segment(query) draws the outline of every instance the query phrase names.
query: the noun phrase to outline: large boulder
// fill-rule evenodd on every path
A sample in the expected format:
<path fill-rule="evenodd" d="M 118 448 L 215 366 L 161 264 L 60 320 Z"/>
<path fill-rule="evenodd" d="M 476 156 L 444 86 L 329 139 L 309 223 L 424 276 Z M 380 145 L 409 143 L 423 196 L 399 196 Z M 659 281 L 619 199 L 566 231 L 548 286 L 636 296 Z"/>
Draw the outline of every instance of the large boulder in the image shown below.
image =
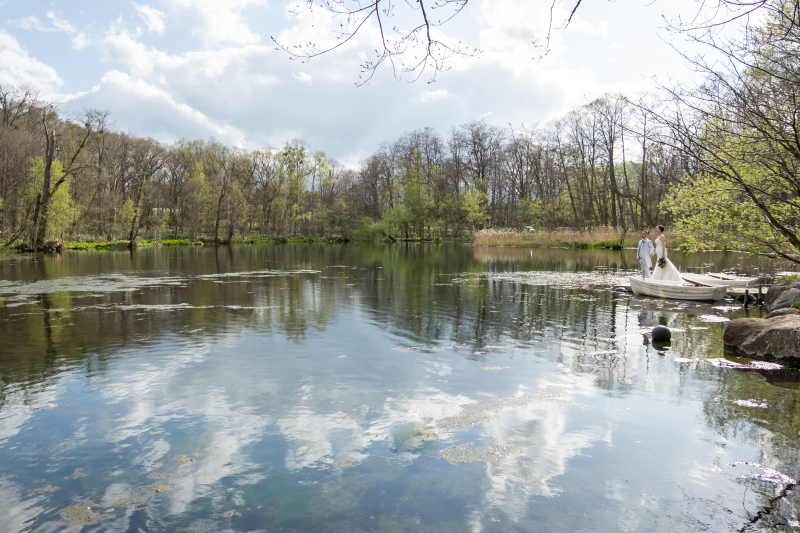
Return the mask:
<path fill-rule="evenodd" d="M 725 345 L 740 347 L 745 343 L 757 337 L 767 325 L 769 321 L 759 318 L 742 318 L 733 320 L 726 325 L 723 338 Z"/>
<path fill-rule="evenodd" d="M 727 324 L 724 335 L 725 344 L 734 346 L 749 357 L 772 359 L 795 366 L 800 366 L 800 315 L 792 314 L 768 319 L 741 319 L 733 320 Z"/>
<path fill-rule="evenodd" d="M 787 308 L 791 306 L 793 302 L 800 301 L 800 279 L 795 279 L 791 280 L 785 280 L 779 281 L 770 287 L 763 301 L 771 311 L 776 309 Z"/>

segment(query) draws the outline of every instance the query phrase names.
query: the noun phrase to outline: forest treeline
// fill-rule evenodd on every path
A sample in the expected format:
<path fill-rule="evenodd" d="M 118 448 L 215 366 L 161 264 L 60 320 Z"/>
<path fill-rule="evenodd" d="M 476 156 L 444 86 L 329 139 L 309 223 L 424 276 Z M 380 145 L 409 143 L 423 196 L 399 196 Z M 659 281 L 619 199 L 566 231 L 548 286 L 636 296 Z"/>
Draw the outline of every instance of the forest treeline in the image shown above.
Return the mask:
<path fill-rule="evenodd" d="M 427 127 L 383 143 L 356 168 L 347 168 L 300 140 L 291 140 L 282 147 L 248 151 L 212 140 L 182 140 L 169 144 L 115 130 L 109 114 L 92 110 L 78 120 L 62 118 L 40 101 L 33 87 L 1 87 L 0 98 L 3 113 L 0 128 L 0 230 L 5 243 L 19 241 L 33 244 L 45 224 L 44 239 L 101 240 L 148 238 L 182 238 L 227 241 L 238 238 L 281 236 L 319 236 L 421 238 L 461 236 L 485 227 L 638 226 L 664 221 L 658 205 L 666 188 L 681 176 L 678 156 L 654 140 L 658 136 L 648 129 L 647 117 L 621 95 L 607 95 L 547 126 L 517 129 L 497 127 L 482 121 L 472 121 L 443 136 Z M 42 189 L 47 169 L 49 134 L 55 133 L 55 149 L 49 177 L 51 195 L 46 220 L 42 222 Z"/>
<path fill-rule="evenodd" d="M 728 65 L 687 57 L 706 78 L 699 87 L 664 89 L 658 98 L 607 94 L 545 125 L 502 127 L 474 120 L 443 134 L 424 127 L 383 143 L 355 168 L 349 168 L 295 138 L 281 147 L 249 151 L 219 142 L 183 139 L 170 145 L 118 130 L 108 112 L 90 111 L 79 117 L 62 117 L 30 87 L 0 86 L 0 243 L 42 248 L 48 239 L 72 240 L 203 239 L 219 242 L 259 237 L 341 237 L 348 239 L 461 237 L 486 227 L 537 228 L 608 226 L 629 229 L 673 224 L 714 245 L 742 247 L 798 261 L 800 205 L 800 15 L 790 0 L 771 0 L 764 18 L 734 39 L 709 42 Z"/>

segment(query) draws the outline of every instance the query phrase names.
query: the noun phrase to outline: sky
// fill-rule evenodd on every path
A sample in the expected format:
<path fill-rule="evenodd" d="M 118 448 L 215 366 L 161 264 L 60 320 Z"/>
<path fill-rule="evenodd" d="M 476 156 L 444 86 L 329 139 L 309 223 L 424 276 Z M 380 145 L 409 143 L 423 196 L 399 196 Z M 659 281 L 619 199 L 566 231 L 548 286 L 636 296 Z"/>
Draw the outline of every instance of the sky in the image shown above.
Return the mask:
<path fill-rule="evenodd" d="M 696 13 L 696 0 L 585 0 L 568 28 L 559 29 L 572 3 L 556 4 L 550 52 L 543 60 L 531 41 L 545 37 L 551 1 L 545 0 L 470 0 L 462 14 L 438 31 L 441 38 L 459 40 L 482 51 L 478 58 L 454 57 L 432 83 L 430 74 L 397 80 L 390 68 L 380 68 L 368 84 L 357 87 L 361 61 L 376 48 L 377 26 L 369 22 L 358 36 L 337 50 L 307 62 L 291 60 L 288 54 L 275 48 L 271 36 L 288 45 L 305 42 L 331 43 L 337 21 L 319 12 L 313 17 L 279 0 L 141 0 L 135 3 L 92 0 L 0 0 L 0 84 L 33 84 L 69 115 L 93 108 L 110 112 L 118 130 L 169 142 L 182 138 L 214 139 L 249 149 L 281 146 L 295 137 L 351 166 L 375 151 L 379 144 L 417 128 L 430 127 L 445 135 L 454 127 L 479 119 L 500 126 L 545 123 L 610 91 L 629 95 L 657 91 L 652 80 L 690 80 L 693 74 L 675 48 L 692 53 L 687 42 L 665 30 L 666 21 Z M 394 24 L 410 24 L 400 11 Z"/>

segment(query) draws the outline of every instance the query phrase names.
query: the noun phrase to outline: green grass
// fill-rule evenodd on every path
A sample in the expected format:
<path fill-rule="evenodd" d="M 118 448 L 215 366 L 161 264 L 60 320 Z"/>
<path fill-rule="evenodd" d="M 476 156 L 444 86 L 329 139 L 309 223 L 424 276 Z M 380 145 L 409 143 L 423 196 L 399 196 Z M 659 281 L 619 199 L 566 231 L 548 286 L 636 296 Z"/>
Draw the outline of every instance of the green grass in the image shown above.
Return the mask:
<path fill-rule="evenodd" d="M 776 281 L 791 280 L 795 280 L 800 279 L 800 276 L 796 274 L 792 275 L 787 275 L 780 278 L 776 279 Z"/>
<path fill-rule="evenodd" d="M 800 300 L 796 300 L 792 302 L 791 307 L 800 310 Z"/>
<path fill-rule="evenodd" d="M 249 239 L 233 239 L 231 243 L 238 244 L 277 244 L 280 242 L 273 238 L 251 238 Z"/>
<path fill-rule="evenodd" d="M 556 240 L 557 245 L 579 249 L 609 249 L 620 250 L 624 247 L 616 240 L 604 240 L 591 242 L 571 241 L 566 241 L 559 239 Z"/>
<path fill-rule="evenodd" d="M 26 246 L 24 242 L 20 240 L 19 240 L 7 245 L 9 246 L 4 246 L 0 245 L 0 250 L 23 250 L 27 247 Z"/>
<path fill-rule="evenodd" d="M 96 242 L 90 241 L 88 242 L 64 243 L 64 249 L 75 250 L 102 249 L 123 248 L 128 246 L 126 241 Z"/>
<path fill-rule="evenodd" d="M 340 237 L 317 237 L 313 238 L 295 237 L 290 238 L 284 237 L 233 239 L 230 243 L 241 244 L 319 244 L 340 243 L 345 241 Z M 64 249 L 81 251 L 86 250 L 113 249 L 123 249 L 128 247 L 128 241 L 122 240 L 113 241 L 63 242 Z M 136 243 L 138 247 L 163 246 L 203 246 L 205 242 L 200 240 L 194 241 L 186 238 L 182 239 L 164 239 L 159 241 L 149 240 L 143 240 Z M 23 250 L 27 247 L 24 242 L 18 241 L 6 247 L 0 246 L 0 249 L 10 250 L 15 249 Z M 204 241 L 208 244 L 212 241 Z"/>

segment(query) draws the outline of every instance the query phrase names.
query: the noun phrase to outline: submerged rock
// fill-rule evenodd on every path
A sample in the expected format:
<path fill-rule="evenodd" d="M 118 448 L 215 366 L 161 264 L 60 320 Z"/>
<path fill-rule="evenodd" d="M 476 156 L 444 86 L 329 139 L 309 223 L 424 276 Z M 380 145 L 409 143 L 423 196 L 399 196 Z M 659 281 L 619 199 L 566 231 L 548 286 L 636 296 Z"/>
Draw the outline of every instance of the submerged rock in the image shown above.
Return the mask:
<path fill-rule="evenodd" d="M 758 319 L 754 318 L 736 319 L 727 324 L 724 334 L 724 343 L 737 348 L 749 357 L 766 358 L 775 359 L 796 366 L 800 365 L 800 315 L 792 314 L 768 319 Z"/>
<path fill-rule="evenodd" d="M 773 311 L 779 309 L 791 307 L 793 302 L 800 301 L 800 280 L 783 280 L 777 282 L 769 288 L 764 301 L 768 308 Z"/>

